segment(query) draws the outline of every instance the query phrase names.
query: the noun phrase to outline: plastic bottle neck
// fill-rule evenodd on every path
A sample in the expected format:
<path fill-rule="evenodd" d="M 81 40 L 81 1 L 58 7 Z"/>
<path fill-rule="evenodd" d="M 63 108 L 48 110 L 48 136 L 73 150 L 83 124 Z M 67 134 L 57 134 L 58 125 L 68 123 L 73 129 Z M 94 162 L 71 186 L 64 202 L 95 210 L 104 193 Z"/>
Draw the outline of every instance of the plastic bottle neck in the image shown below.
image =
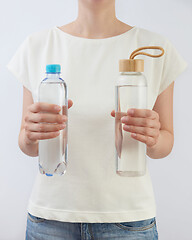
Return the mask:
<path fill-rule="evenodd" d="M 60 73 L 46 73 L 46 78 L 59 78 L 60 77 Z"/>

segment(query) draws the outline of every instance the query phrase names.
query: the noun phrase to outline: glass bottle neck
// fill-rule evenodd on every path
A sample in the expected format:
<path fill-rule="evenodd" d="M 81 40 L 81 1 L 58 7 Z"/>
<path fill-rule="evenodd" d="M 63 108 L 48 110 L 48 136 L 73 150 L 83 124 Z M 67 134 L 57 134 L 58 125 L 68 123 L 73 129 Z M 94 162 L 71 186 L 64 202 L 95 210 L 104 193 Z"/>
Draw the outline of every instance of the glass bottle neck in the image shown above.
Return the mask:
<path fill-rule="evenodd" d="M 143 73 L 141 72 L 134 72 L 128 71 L 130 72 L 120 72 L 121 75 L 141 75 Z"/>

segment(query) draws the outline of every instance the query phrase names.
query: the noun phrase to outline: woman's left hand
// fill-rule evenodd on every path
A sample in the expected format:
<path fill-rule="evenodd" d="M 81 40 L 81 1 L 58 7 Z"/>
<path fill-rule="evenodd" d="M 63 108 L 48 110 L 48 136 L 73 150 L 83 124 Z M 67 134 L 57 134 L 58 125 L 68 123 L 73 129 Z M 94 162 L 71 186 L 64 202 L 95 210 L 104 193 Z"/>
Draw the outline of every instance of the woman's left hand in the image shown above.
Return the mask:
<path fill-rule="evenodd" d="M 128 132 L 131 132 L 131 137 L 146 144 L 148 148 L 149 147 L 153 147 L 157 142 L 158 138 L 160 134 L 160 129 L 161 125 L 159 119 L 159 114 L 156 112 L 152 110 L 148 109 L 142 109 L 132 108 L 127 110 L 127 115 L 121 118 L 121 122 L 124 123 L 123 129 Z M 114 109 L 111 113 L 112 116 L 115 117 L 115 111 Z"/>

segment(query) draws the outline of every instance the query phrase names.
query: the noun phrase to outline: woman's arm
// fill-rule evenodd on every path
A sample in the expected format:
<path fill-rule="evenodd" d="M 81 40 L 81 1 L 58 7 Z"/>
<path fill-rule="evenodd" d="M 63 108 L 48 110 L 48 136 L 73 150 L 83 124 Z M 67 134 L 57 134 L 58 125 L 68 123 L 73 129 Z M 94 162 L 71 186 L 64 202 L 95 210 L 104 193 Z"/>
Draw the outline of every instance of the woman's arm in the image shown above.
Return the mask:
<path fill-rule="evenodd" d="M 174 141 L 173 119 L 173 98 L 174 82 L 172 82 L 157 98 L 156 102 L 153 108 L 153 110 L 157 112 L 159 115 L 159 120 L 161 125 L 160 132 L 157 142 L 154 146 L 151 147 L 147 147 L 147 155 L 151 158 L 162 158 L 167 156 L 171 151 L 173 147 Z"/>

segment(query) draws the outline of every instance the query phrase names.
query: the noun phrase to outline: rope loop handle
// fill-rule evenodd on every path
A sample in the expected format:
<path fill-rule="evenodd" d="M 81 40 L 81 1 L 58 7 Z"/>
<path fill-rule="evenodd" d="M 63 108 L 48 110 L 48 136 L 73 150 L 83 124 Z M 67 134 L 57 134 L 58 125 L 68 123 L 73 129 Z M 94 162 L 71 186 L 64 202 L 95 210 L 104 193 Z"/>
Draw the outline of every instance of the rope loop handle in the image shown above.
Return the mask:
<path fill-rule="evenodd" d="M 142 47 L 138 48 L 131 53 L 130 58 L 130 59 L 134 59 L 135 56 L 140 55 L 144 55 L 152 57 L 159 57 L 163 55 L 164 53 L 164 49 L 162 47 L 158 46 L 145 46 L 147 47 Z M 154 55 L 143 52 L 139 52 L 140 50 L 144 50 L 142 49 L 158 49 L 162 51 L 162 53 L 158 55 Z"/>

